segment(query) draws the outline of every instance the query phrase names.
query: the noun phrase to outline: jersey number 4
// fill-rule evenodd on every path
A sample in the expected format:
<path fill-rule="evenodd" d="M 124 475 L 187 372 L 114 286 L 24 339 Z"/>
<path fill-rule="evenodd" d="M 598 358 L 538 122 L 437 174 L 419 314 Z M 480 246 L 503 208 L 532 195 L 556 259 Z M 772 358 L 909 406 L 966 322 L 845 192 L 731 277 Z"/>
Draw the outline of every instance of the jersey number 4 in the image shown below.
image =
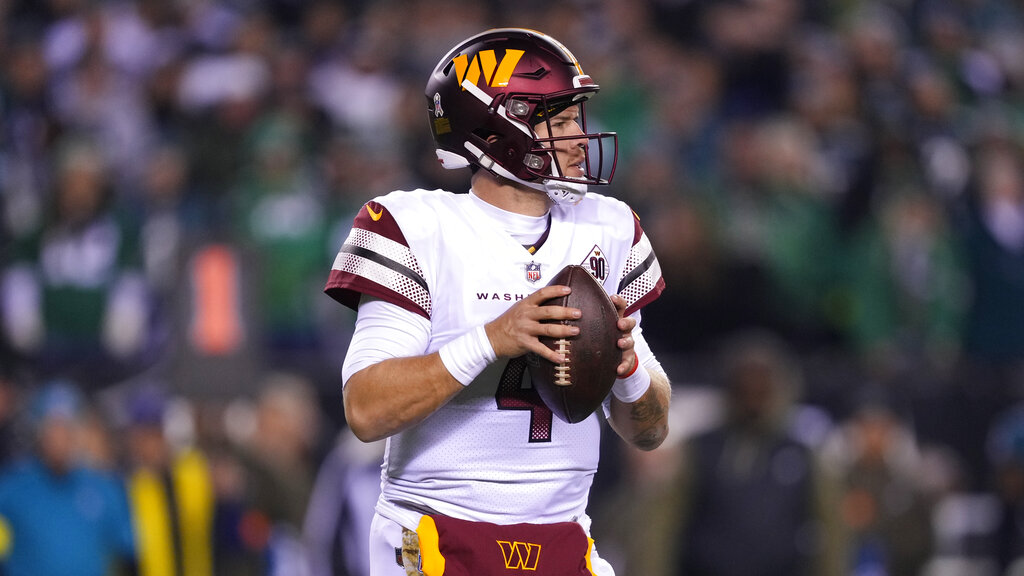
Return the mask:
<path fill-rule="evenodd" d="M 504 410 L 528 410 L 530 414 L 529 442 L 550 442 L 552 437 L 553 414 L 549 408 L 545 405 L 537 392 L 532 386 L 524 387 L 524 378 L 527 372 L 526 356 L 521 356 L 512 359 L 508 362 L 501 376 L 495 397 L 498 408 Z"/>

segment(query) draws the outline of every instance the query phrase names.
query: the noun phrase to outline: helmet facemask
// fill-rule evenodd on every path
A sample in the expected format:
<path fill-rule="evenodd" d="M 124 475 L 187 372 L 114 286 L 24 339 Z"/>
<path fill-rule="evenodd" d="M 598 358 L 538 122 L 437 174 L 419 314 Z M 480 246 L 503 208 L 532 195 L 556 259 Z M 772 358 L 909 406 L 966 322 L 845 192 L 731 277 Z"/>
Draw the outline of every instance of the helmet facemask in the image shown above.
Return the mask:
<path fill-rule="evenodd" d="M 491 102 L 490 109 L 504 120 L 518 127 L 525 137 L 527 150 L 522 154 L 522 165 L 513 173 L 509 170 L 500 170 L 501 165 L 484 166 L 499 175 L 547 193 L 554 203 L 573 205 L 583 199 L 589 185 L 608 185 L 614 175 L 617 156 L 617 135 L 613 133 L 591 133 L 587 131 L 585 103 L 596 90 L 596 86 L 591 89 L 574 89 L 551 95 L 537 94 L 499 94 Z M 581 175 L 566 175 L 560 160 L 559 143 L 567 141 L 580 141 L 583 154 Z M 577 107 L 578 113 L 572 121 L 579 126 L 579 133 L 557 136 L 551 120 L 571 107 Z M 491 158 L 519 156 L 514 147 L 500 141 L 489 149 Z M 611 162 L 605 163 L 605 142 L 610 142 Z M 540 126 L 546 135 L 541 135 Z"/>

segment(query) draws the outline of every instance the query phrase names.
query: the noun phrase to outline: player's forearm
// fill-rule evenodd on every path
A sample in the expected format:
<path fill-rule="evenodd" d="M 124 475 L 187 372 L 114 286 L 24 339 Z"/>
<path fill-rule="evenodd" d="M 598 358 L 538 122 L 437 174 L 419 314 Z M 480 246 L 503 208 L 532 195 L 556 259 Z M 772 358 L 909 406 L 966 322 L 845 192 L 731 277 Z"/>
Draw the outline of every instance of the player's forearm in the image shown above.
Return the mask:
<path fill-rule="evenodd" d="M 388 359 L 368 367 L 352 375 L 346 385 L 343 393 L 346 422 L 356 437 L 365 442 L 370 442 L 388 437 L 420 422 L 441 407 L 464 388 L 447 370 L 437 353 L 421 356 Z"/>
<path fill-rule="evenodd" d="M 642 397 L 631 403 L 623 402 L 613 396 L 611 404 L 611 424 L 616 433 L 632 445 L 642 450 L 652 450 L 661 445 L 668 433 L 668 414 L 671 397 L 671 386 L 666 376 L 658 370 L 649 370 L 651 377 L 651 385 Z"/>

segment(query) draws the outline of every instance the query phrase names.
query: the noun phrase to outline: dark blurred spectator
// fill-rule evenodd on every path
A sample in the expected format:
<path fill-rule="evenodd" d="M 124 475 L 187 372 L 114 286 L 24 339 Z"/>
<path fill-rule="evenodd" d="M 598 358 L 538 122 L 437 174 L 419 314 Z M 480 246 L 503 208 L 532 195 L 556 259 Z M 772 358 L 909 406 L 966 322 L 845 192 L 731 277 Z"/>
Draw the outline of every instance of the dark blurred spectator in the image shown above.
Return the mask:
<path fill-rule="evenodd" d="M 284 373 L 269 373 L 262 378 L 260 390 L 251 414 L 239 416 L 246 410 L 237 404 L 224 415 L 233 421 L 235 430 L 229 441 L 233 443 L 225 452 L 218 454 L 214 472 L 223 511 L 222 528 L 234 533 L 238 544 L 218 574 L 231 575 L 266 574 L 270 576 L 289 576 L 307 572 L 309 559 L 301 534 L 313 487 L 316 470 L 315 456 L 320 438 L 320 415 L 314 391 L 309 382 L 300 376 Z"/>
<path fill-rule="evenodd" d="M 256 417 L 256 427 L 249 443 L 243 448 L 256 476 L 253 493 L 274 522 L 288 529 L 297 529 L 301 527 L 314 477 L 313 459 L 318 447 L 320 428 L 319 410 L 314 393 L 308 381 L 298 376 L 276 372 L 265 377 L 258 399 Z"/>
<path fill-rule="evenodd" d="M 268 96 L 268 107 L 273 114 L 287 116 L 294 118 L 308 128 L 311 133 L 311 144 L 315 144 L 326 134 L 330 132 L 330 126 L 322 112 L 308 97 L 308 78 L 312 64 L 310 54 L 301 43 L 294 41 L 282 40 L 270 58 L 270 88 Z"/>
<path fill-rule="evenodd" d="M 917 382 L 921 388 L 935 387 L 938 379 L 946 379 L 957 361 L 962 341 L 963 323 L 969 290 L 962 254 L 946 216 L 945 208 L 939 199 L 916 190 L 894 191 L 880 200 L 877 213 L 849 238 L 850 247 L 844 266 L 849 318 L 846 333 L 853 350 L 862 355 L 872 378 L 906 386 Z"/>
<path fill-rule="evenodd" d="M 993 537 L 993 554 L 1002 572 L 1024 555 L 1024 533 L 1019 525 L 1019 519 L 1024 507 L 1024 417 L 1024 413 L 1019 405 L 1008 409 L 995 420 L 987 432 L 986 459 L 993 471 L 993 492 L 999 503 L 999 520 L 997 529 Z"/>
<path fill-rule="evenodd" d="M 1008 405 L 1020 401 L 1024 374 L 1024 307 L 1019 304 L 1024 300 L 1024 170 L 1019 145 L 1001 138 L 990 136 L 980 142 L 975 154 L 972 186 L 966 195 L 956 203 L 956 231 L 963 248 L 970 289 L 964 320 L 963 355 L 954 387 L 950 390 L 935 432 L 962 455 L 972 477 L 972 487 L 983 490 L 992 483 L 988 477 L 991 470 L 984 456 L 985 434 L 996 416 Z"/>
<path fill-rule="evenodd" d="M 385 447 L 383 441 L 366 444 L 357 440 L 348 430 L 340 432 L 334 447 L 323 460 L 318 471 L 305 518 L 303 537 L 309 552 L 311 576 L 362 576 L 370 573 L 366 550 L 370 535 L 369 531 L 380 490 L 380 467 Z"/>
<path fill-rule="evenodd" d="M 179 55 L 185 48 L 186 38 L 181 28 L 182 8 L 175 4 L 151 0 L 111 3 L 96 3 L 79 0 L 44 1 L 53 11 L 53 21 L 47 30 L 46 41 L 48 60 L 60 74 L 72 70 L 92 53 L 101 56 L 118 75 L 138 80 Z"/>
<path fill-rule="evenodd" d="M 0 175 L 0 213 L 4 218 L 0 227 L 0 240 L 18 239 L 29 233 L 40 223 L 52 181 L 48 161 L 48 151 L 58 137 L 62 129 L 54 110 L 52 99 L 47 89 L 50 70 L 44 59 L 42 42 L 32 29 L 16 32 L 4 49 L 7 53 L 0 58 L 0 115 L 4 119 L 0 127 Z"/>
<path fill-rule="evenodd" d="M 960 230 L 966 247 L 966 256 L 973 289 L 968 316 L 965 350 L 977 362 L 1008 366 L 1024 361 L 1024 307 L 1018 304 L 1024 300 L 1024 163 L 1019 146 L 1009 142 L 995 141 L 978 150 L 975 164 L 977 189 L 968 198 L 969 206 Z"/>
<path fill-rule="evenodd" d="M 841 576 L 847 574 L 846 536 L 839 519 L 838 479 L 830 476 L 820 464 L 816 448 L 797 431 L 794 407 L 800 393 L 801 375 L 786 345 L 771 334 L 744 332 L 724 345 L 720 368 L 724 406 L 723 421 L 711 429 L 685 441 L 678 469 L 663 498 L 651 500 L 642 516 L 654 519 L 649 526 L 630 528 L 643 531 L 631 556 L 663 555 L 662 574 L 691 576 Z"/>
<path fill-rule="evenodd" d="M 58 21 L 48 29 L 46 37 L 46 59 L 53 72 L 50 82 L 55 114 L 70 131 L 87 135 L 101 146 L 112 169 L 109 174 L 110 185 L 119 193 L 138 182 L 142 156 L 155 133 L 142 81 L 153 65 L 150 59 L 167 58 L 146 26 L 136 19 L 138 13 L 132 6 L 118 11 L 111 6 L 88 3 L 81 12 Z"/>
<path fill-rule="evenodd" d="M 198 243 L 208 225 L 201 207 L 195 202 L 189 182 L 190 168 L 186 152 L 178 145 L 168 143 L 153 149 L 146 157 L 139 197 L 132 202 L 137 211 L 140 221 L 140 250 L 147 282 L 161 300 L 167 300 L 178 287 L 187 249 Z"/>
<path fill-rule="evenodd" d="M 908 74 L 907 90 L 912 106 L 913 118 L 908 130 L 919 159 L 924 182 L 933 195 L 943 198 L 952 198 L 962 194 L 968 182 L 970 170 L 965 127 L 969 125 L 961 100 L 956 99 L 954 83 L 945 76 L 930 62 L 917 62 Z"/>
<path fill-rule="evenodd" d="M 828 194 L 815 132 L 804 119 L 790 115 L 762 119 L 756 123 L 736 125 L 728 136 L 728 157 L 736 187 L 727 182 L 720 213 L 726 248 L 734 259 L 752 263 L 763 272 L 766 283 L 769 326 L 802 349 L 821 347 L 836 342 L 836 333 L 832 308 L 837 284 L 840 247 L 836 198 Z"/>
<path fill-rule="evenodd" d="M 695 200 L 666 198 L 642 222 L 643 226 L 658 238 L 657 250 L 666 282 L 674 287 L 651 305 L 650 312 L 644 316 L 644 334 L 664 349 L 658 351 L 663 363 L 678 363 L 676 370 L 692 381 L 702 381 L 711 367 L 701 365 L 701 359 L 707 359 L 715 349 L 737 332 L 767 322 L 766 279 L 755 266 L 729 257 L 715 227 L 711 210 Z"/>
<path fill-rule="evenodd" d="M 354 16 L 352 7 L 344 3 L 335 2 L 331 0 L 315 0 L 305 3 L 305 9 L 300 26 L 303 43 L 312 63 L 317 63 L 330 58 L 345 50 L 351 40 L 349 29 L 357 20 Z"/>
<path fill-rule="evenodd" d="M 922 573 L 933 553 L 932 502 L 922 470 L 921 452 L 909 424 L 882 398 L 867 398 L 855 411 L 851 417 L 836 430 L 825 446 L 826 460 L 831 469 L 843 479 L 842 516 L 845 528 L 851 535 L 850 563 L 848 569 L 853 575 L 884 574 L 894 576 L 916 576 Z"/>
<path fill-rule="evenodd" d="M 991 545 L 991 551 L 1002 574 L 1018 574 L 1024 552 L 1024 528 L 1021 524 L 1021 518 L 1024 513 L 1024 406 L 1018 404 L 1002 412 L 987 432 L 986 458 L 993 471 L 993 483 L 991 487 L 999 505 L 998 521 Z M 1018 571 L 1007 571 L 1014 564 L 1018 565 Z"/>
<path fill-rule="evenodd" d="M 203 206 L 198 203 L 189 180 L 190 170 L 187 153 L 179 145 L 169 142 L 156 147 L 147 154 L 137 197 L 126 203 L 136 220 L 139 231 L 139 253 L 145 280 L 151 296 L 151 317 L 149 330 L 151 345 L 162 360 L 174 352 L 178 341 L 186 327 L 184 287 L 187 283 L 187 258 L 201 243 L 209 239 L 209 222 Z"/>
<path fill-rule="evenodd" d="M 849 7 L 838 19 L 836 26 L 841 33 L 844 45 L 850 56 L 857 84 L 860 103 L 862 107 L 859 113 L 870 128 L 877 131 L 875 137 L 886 151 L 892 141 L 905 138 L 904 131 L 909 122 L 910 108 L 904 82 L 911 37 L 906 23 L 898 8 L 890 3 L 881 1 L 847 3 Z M 887 162 L 893 160 L 883 154 L 882 159 Z"/>
<path fill-rule="evenodd" d="M 147 351 L 149 308 L 148 291 L 140 265 L 136 231 L 112 198 L 108 180 L 108 167 L 99 150 L 89 143 L 70 142 L 61 152 L 58 163 L 52 211 L 43 225 L 16 246 L 10 262 L 4 271 L 2 288 L 4 333 L 17 351 L 30 358 L 31 368 L 43 378 L 63 374 L 75 376 L 83 386 L 91 389 L 113 382 L 133 365 L 138 366 Z"/>
<path fill-rule="evenodd" d="M 120 475 L 120 447 L 115 428 L 112 424 L 110 416 L 104 408 L 101 394 L 90 394 L 87 409 L 83 411 L 78 428 L 78 440 L 82 463 L 91 468 Z"/>
<path fill-rule="evenodd" d="M 839 212 L 837 225 L 844 232 L 857 226 L 869 214 L 880 176 L 878 145 L 864 115 L 854 61 L 837 30 L 813 29 L 794 40 L 791 56 L 793 63 L 790 92 L 792 110 L 814 131 L 818 158 L 820 183 L 826 196 L 833 198 Z"/>
<path fill-rule="evenodd" d="M 353 40 L 350 53 L 340 54 L 313 67 L 309 75 L 309 99 L 324 111 L 337 130 L 355 135 L 369 146 L 398 148 L 402 145 L 395 125 L 400 118 L 399 104 L 403 102 L 403 86 L 397 74 L 400 43 L 395 40 L 404 35 L 399 27 L 402 19 L 397 13 L 408 9 L 395 4 L 385 3 L 370 3 L 362 17 L 362 24 Z"/>
<path fill-rule="evenodd" d="M 138 576 L 158 576 L 178 574 L 193 576 L 213 576 L 216 547 L 213 530 L 215 509 L 214 492 L 205 455 L 195 447 L 174 445 L 165 432 L 168 399 L 164 390 L 154 384 L 147 384 L 130 391 L 126 400 L 127 425 L 123 439 L 127 449 L 126 480 L 133 522 L 138 562 Z"/>
<path fill-rule="evenodd" d="M 797 0 L 769 0 L 760 2 L 738 1 L 703 3 L 705 7 L 700 21 L 707 43 L 716 55 L 723 69 L 722 109 L 727 118 L 752 118 L 774 115 L 782 111 L 788 99 L 789 62 L 786 54 L 789 39 L 802 18 L 802 3 Z"/>
<path fill-rule="evenodd" d="M 185 61 L 178 77 L 177 103 L 183 114 L 182 144 L 188 152 L 194 186 L 214 216 L 211 225 L 223 232 L 230 229 L 225 199 L 233 186 L 244 163 L 245 148 L 241 145 L 247 132 L 263 111 L 264 101 L 270 89 L 271 71 L 266 51 L 273 49 L 267 23 L 258 12 L 244 18 L 215 3 L 202 3 L 194 10 L 227 11 L 198 18 L 195 25 L 214 26 L 211 41 L 223 42 L 222 50 L 199 53 Z"/>
<path fill-rule="evenodd" d="M 23 452 L 18 426 L 18 412 L 21 393 L 11 369 L 12 364 L 0 354 L 0 467 L 7 466 Z"/>
<path fill-rule="evenodd" d="M 25 461 L 6 466 L 0 476 L 0 515 L 6 535 L 2 566 L 5 574 L 12 576 L 106 576 L 125 572 L 134 560 L 131 520 L 122 483 L 111 474 L 83 466 L 78 434 L 85 400 L 77 388 L 66 382 L 51 382 L 33 397 L 27 411 L 35 443 L 33 455 Z"/>
<path fill-rule="evenodd" d="M 262 336 L 261 349 L 267 353 L 265 360 L 269 368 L 315 373 L 322 358 L 321 325 L 315 309 L 321 292 L 319 278 L 325 262 L 329 262 L 334 250 L 329 250 L 328 239 L 333 223 L 329 219 L 323 187 L 313 170 L 310 127 L 301 118 L 283 112 L 262 117 L 253 127 L 246 142 L 247 166 L 239 173 L 236 187 L 232 191 L 232 219 L 237 229 L 240 244 L 250 251 L 255 280 L 254 288 L 258 299 L 256 328 Z"/>

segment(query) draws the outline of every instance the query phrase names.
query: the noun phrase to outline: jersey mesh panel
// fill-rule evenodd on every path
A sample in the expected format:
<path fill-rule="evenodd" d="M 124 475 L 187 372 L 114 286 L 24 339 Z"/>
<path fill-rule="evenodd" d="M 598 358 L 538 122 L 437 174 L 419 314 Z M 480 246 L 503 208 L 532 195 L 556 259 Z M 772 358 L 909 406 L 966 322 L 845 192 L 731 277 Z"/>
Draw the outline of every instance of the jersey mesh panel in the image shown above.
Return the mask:
<path fill-rule="evenodd" d="M 336 260 L 334 269 L 364 277 L 398 293 L 414 303 L 429 314 L 431 309 L 429 292 L 421 285 L 404 274 L 375 262 L 351 253 L 340 252 Z M 415 273 L 422 279 L 423 273 L 415 257 L 408 247 L 370 231 L 354 228 L 345 243 L 371 251 Z"/>
<path fill-rule="evenodd" d="M 627 301 L 627 305 L 631 305 L 647 294 L 653 289 L 661 275 L 660 265 L 656 259 L 651 263 L 649 268 L 620 290 L 620 295 Z M 638 242 L 632 246 L 623 271 L 623 279 L 646 261 L 653 254 L 653 249 L 648 237 L 644 233 Z"/>

